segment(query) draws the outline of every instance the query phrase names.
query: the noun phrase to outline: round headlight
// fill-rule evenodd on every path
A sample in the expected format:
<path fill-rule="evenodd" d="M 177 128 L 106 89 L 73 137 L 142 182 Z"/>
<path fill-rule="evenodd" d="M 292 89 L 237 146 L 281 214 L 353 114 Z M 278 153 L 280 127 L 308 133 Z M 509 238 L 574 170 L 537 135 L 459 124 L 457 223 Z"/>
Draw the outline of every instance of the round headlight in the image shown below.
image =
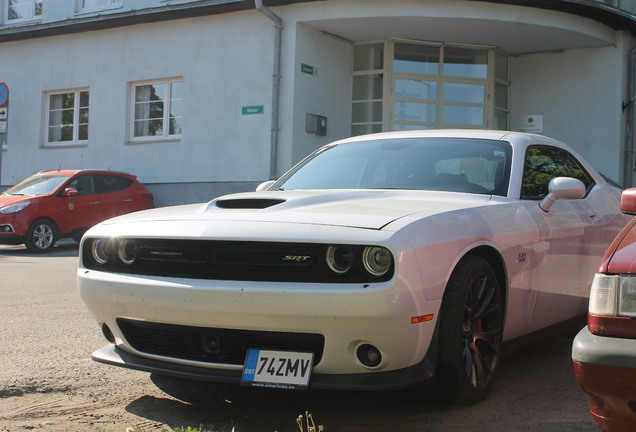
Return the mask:
<path fill-rule="evenodd" d="M 352 266 L 354 257 L 353 249 L 349 246 L 331 246 L 327 249 L 326 256 L 326 261 L 329 269 L 338 274 L 343 274 L 350 270 Z"/>
<path fill-rule="evenodd" d="M 374 276 L 378 277 L 387 273 L 391 266 L 392 260 L 391 252 L 383 247 L 368 247 L 364 250 L 362 262 L 367 272 Z"/>
<path fill-rule="evenodd" d="M 112 242 L 108 239 L 97 239 L 92 242 L 91 246 L 91 250 L 92 256 L 95 261 L 97 265 L 102 265 L 106 264 L 111 257 L 112 251 Z"/>
<path fill-rule="evenodd" d="M 117 250 L 119 259 L 126 265 L 130 265 L 134 262 L 137 257 L 137 253 L 138 249 L 137 244 L 134 240 L 125 239 L 121 239 L 118 244 Z"/>

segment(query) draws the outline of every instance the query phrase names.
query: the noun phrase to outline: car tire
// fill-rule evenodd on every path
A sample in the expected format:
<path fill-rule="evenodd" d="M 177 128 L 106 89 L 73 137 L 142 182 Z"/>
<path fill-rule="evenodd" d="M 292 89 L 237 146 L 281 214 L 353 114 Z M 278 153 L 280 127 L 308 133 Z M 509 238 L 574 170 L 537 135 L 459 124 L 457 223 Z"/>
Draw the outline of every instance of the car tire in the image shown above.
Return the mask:
<path fill-rule="evenodd" d="M 503 329 L 503 305 L 500 284 L 493 268 L 485 259 L 477 256 L 468 256 L 459 263 L 453 272 L 445 291 L 440 314 L 437 362 L 433 385 L 439 398 L 448 403 L 473 404 L 484 400 L 490 392 L 493 385 L 495 373 L 499 364 Z"/>
<path fill-rule="evenodd" d="M 37 219 L 29 228 L 25 241 L 25 245 L 28 251 L 35 253 L 42 253 L 50 251 L 55 245 L 57 238 L 57 228 L 53 222 L 47 219 Z"/>

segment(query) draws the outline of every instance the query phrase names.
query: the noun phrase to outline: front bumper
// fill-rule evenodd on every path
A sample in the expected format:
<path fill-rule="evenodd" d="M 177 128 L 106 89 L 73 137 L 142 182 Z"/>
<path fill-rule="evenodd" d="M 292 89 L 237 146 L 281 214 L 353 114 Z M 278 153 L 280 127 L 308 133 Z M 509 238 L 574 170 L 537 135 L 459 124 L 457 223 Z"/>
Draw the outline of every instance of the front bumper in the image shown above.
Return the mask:
<path fill-rule="evenodd" d="M 572 356 L 577 383 L 590 397 L 590 407 L 591 413 L 597 426 L 607 432 L 633 432 L 636 419 L 636 340 L 593 335 L 585 326 L 574 339 Z"/>
<path fill-rule="evenodd" d="M 0 244 L 4 244 L 13 245 L 20 244 L 24 243 L 24 236 L 8 235 L 0 235 Z"/>
<path fill-rule="evenodd" d="M 155 338 L 162 328 L 177 329 L 182 327 L 193 328 L 205 335 L 208 329 L 222 329 L 239 332 L 243 331 L 316 334 L 324 338 L 324 348 L 321 359 L 314 367 L 312 376 L 330 378 L 316 378 L 315 386 L 327 385 L 331 388 L 354 388 L 369 380 L 368 386 L 397 388 L 429 378 L 430 368 L 421 366 L 433 339 L 441 300 L 425 300 L 420 281 L 398 276 L 391 281 L 374 284 L 334 284 L 203 280 L 125 275 L 79 268 L 78 277 L 80 295 L 97 321 L 110 329 L 117 351 L 125 354 L 118 360 L 96 353 L 95 358 L 106 363 L 152 371 L 162 374 L 182 374 L 185 369 L 206 379 L 239 379 L 243 360 L 231 364 L 214 360 L 204 361 L 165 350 L 158 352 L 144 349 L 127 337 L 127 331 L 120 325 L 125 322 L 150 323 Z M 373 367 L 363 366 L 355 353 L 361 344 L 371 344 L 382 352 L 382 363 Z M 412 318 L 425 315 L 433 316 L 430 321 L 412 324 Z"/>
<path fill-rule="evenodd" d="M 111 343 L 92 353 L 92 359 L 100 363 L 190 380 L 240 384 L 242 371 L 237 370 L 212 369 L 189 365 L 177 364 L 143 357 L 126 352 Z M 433 367 L 426 359 L 420 363 L 403 369 L 384 372 L 372 373 L 326 375 L 322 374 L 312 374 L 309 387 L 317 389 L 331 389 L 357 391 L 396 390 L 411 387 L 425 382 L 431 379 L 433 375 Z"/>

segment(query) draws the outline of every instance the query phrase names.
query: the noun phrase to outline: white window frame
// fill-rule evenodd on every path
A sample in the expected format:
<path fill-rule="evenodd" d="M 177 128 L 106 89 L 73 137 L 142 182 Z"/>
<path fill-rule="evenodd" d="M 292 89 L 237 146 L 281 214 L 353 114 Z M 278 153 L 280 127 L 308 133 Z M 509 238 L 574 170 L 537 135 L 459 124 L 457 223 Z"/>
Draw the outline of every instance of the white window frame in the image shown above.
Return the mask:
<path fill-rule="evenodd" d="M 80 139 L 80 127 L 85 124 L 87 128 L 90 120 L 90 95 L 89 88 L 77 88 L 64 90 L 50 91 L 45 94 L 45 106 L 44 135 L 44 147 L 63 147 L 81 145 L 86 145 L 88 142 L 88 131 L 85 139 Z M 51 101 L 54 96 L 73 93 L 74 101 L 72 111 L 72 125 L 73 130 L 71 140 L 50 140 L 50 129 L 57 126 L 57 120 L 55 125 L 51 125 L 52 117 L 52 112 L 64 111 L 62 108 L 52 108 Z M 85 92 L 89 94 L 89 105 L 85 107 L 80 106 L 81 93 Z M 83 109 L 88 110 L 88 119 L 86 123 L 81 122 L 80 114 Z M 61 128 L 64 123 L 61 122 L 59 124 Z M 72 108 L 66 108 L 69 112 Z"/>
<path fill-rule="evenodd" d="M 130 92 L 130 106 L 129 129 L 129 141 L 133 143 L 153 142 L 162 141 L 175 141 L 181 139 L 181 133 L 170 134 L 171 109 L 173 102 L 177 101 L 181 102 L 183 98 L 173 98 L 171 92 L 172 88 L 172 84 L 179 83 L 183 84 L 184 81 L 182 77 L 156 80 L 150 80 L 131 83 Z M 162 134 L 135 135 L 137 124 L 140 120 L 137 120 L 137 107 L 150 102 L 136 102 L 137 88 L 149 85 L 163 85 L 163 91 L 160 99 L 163 103 Z M 142 117 L 150 120 L 152 117 Z M 179 115 L 178 118 L 183 119 Z M 159 121 L 158 117 L 155 121 Z"/>
<path fill-rule="evenodd" d="M 18 2 L 26 4 L 30 4 L 31 9 L 31 13 L 27 16 L 13 19 L 10 19 L 9 14 L 10 0 L 5 0 L 3 8 L 3 12 L 4 24 L 11 24 L 27 22 L 32 21 L 38 21 L 42 19 L 42 12 L 44 0 L 17 0 Z M 37 7 L 38 3 L 40 6 L 40 15 L 36 14 Z"/>
<path fill-rule="evenodd" d="M 119 8 L 123 5 L 122 1 L 118 0 L 104 0 L 102 4 L 93 4 L 95 3 L 99 3 L 99 0 L 77 0 L 77 7 L 78 13 L 88 13 L 92 12 L 105 10 Z"/>
<path fill-rule="evenodd" d="M 355 45 L 371 45 L 384 42 L 384 55 L 383 68 L 376 70 L 354 70 L 352 77 L 373 75 L 381 77 L 383 81 L 383 100 L 352 100 L 352 110 L 356 103 L 382 102 L 382 131 L 398 130 L 397 124 L 407 128 L 411 125 L 417 128 L 478 128 L 483 129 L 508 127 L 509 106 L 496 105 L 495 94 L 496 84 L 509 93 L 509 77 L 495 77 L 496 55 L 501 54 L 501 61 L 507 57 L 506 53 L 498 51 L 495 47 L 454 43 L 444 43 L 395 38 L 394 39 L 374 40 L 356 42 Z M 400 72 L 394 70 L 395 47 L 397 43 L 427 46 L 439 49 L 439 71 L 435 74 Z M 487 77 L 456 76 L 444 74 L 444 58 L 447 48 L 474 49 L 487 53 Z M 437 96 L 433 99 L 410 99 L 396 95 L 396 83 L 398 79 L 431 81 L 437 84 Z M 396 120 L 395 111 L 396 102 L 408 104 L 410 102 L 430 104 L 435 113 L 435 120 Z M 444 96 L 444 84 L 481 86 L 484 90 L 483 100 L 474 102 L 447 100 Z M 458 123 L 451 123 L 449 119 L 444 117 L 444 110 L 449 107 L 474 108 L 483 112 L 483 120 L 480 124 Z M 378 129 L 379 121 L 361 120 L 354 124 L 352 117 L 351 131 L 352 135 L 366 127 Z M 497 125 L 497 114 L 502 120 L 503 125 Z M 508 95 L 506 102 L 510 104 Z M 509 64 L 507 70 L 509 75 Z"/>

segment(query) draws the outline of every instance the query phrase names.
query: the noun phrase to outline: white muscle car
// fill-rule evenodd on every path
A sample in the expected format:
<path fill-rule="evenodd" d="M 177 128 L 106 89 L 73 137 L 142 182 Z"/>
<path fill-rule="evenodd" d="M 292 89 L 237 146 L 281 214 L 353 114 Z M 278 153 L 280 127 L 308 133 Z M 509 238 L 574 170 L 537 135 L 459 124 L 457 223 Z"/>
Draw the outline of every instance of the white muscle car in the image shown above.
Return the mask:
<path fill-rule="evenodd" d="M 444 401 L 474 403 L 485 398 L 492 386 L 504 343 L 586 313 L 590 282 L 608 244 L 629 219 L 619 211 L 620 192 L 566 145 L 543 136 L 501 131 L 455 131 L 435 130 L 386 133 L 345 139 L 320 148 L 279 179 L 261 185 L 258 191 L 220 197 L 207 203 L 151 210 L 111 219 L 92 228 L 82 239 L 78 275 L 80 294 L 110 343 L 92 354 L 96 361 L 176 377 L 282 388 L 395 389 L 428 382 Z"/>

